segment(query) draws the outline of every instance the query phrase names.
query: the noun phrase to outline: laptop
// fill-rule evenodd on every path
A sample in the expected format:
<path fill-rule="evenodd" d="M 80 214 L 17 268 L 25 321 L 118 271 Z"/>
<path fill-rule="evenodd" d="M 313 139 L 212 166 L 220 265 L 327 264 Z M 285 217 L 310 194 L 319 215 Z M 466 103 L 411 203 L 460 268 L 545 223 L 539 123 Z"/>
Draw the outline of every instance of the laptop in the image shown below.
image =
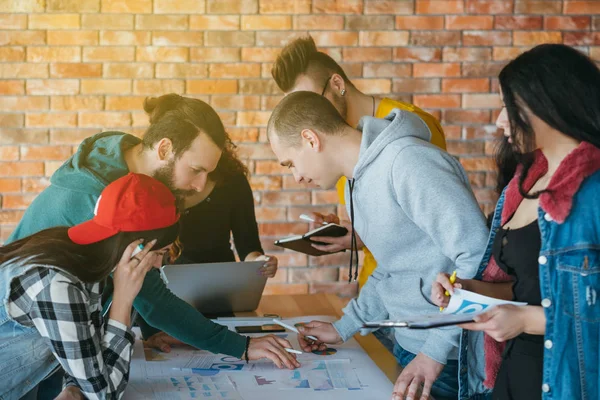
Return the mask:
<path fill-rule="evenodd" d="M 230 315 L 236 312 L 242 312 L 253 311 L 258 307 L 267 279 L 257 272 L 263 266 L 266 261 L 257 261 L 255 262 L 235 262 L 167 265 L 163 269 L 167 279 L 167 286 L 174 294 L 194 307 L 205 315 Z"/>

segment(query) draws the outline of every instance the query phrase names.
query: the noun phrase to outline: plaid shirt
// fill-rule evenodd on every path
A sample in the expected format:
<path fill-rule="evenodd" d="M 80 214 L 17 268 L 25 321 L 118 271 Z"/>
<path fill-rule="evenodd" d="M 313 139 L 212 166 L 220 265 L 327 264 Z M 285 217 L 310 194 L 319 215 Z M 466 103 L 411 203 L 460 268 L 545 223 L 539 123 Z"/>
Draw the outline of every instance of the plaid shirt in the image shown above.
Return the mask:
<path fill-rule="evenodd" d="M 12 281 L 7 310 L 9 314 L 16 322 L 29 327 L 35 327 L 41 336 L 45 337 L 54 355 L 66 373 L 65 386 L 76 385 L 88 399 L 118 399 L 122 396 L 128 381 L 130 360 L 134 341 L 133 333 L 124 324 L 110 319 L 105 325 L 102 315 L 101 295 L 104 283 L 85 284 L 67 273 L 45 267 L 35 267 Z"/>

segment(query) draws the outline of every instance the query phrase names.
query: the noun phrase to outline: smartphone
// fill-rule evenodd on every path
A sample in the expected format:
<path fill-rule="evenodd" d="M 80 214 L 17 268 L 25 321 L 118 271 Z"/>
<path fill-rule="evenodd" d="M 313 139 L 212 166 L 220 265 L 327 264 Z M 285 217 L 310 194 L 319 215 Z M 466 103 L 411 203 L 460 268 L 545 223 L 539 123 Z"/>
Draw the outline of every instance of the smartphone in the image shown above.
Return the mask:
<path fill-rule="evenodd" d="M 241 333 L 249 334 L 254 333 L 272 333 L 285 332 L 285 328 L 275 324 L 271 325 L 267 325 L 249 326 L 236 326 L 235 328 L 236 332 Z"/>

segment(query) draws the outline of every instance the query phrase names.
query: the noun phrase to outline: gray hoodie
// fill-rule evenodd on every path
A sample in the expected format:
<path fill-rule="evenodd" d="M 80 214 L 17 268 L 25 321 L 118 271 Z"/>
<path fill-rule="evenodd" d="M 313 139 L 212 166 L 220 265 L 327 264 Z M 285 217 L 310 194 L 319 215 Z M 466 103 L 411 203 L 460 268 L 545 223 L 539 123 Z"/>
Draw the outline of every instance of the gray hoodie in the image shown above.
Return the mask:
<path fill-rule="evenodd" d="M 414 113 L 395 109 L 384 119 L 364 117 L 358 126 L 363 133 L 358 162 L 354 170 L 353 204 L 354 208 L 354 224 L 357 233 L 376 258 L 378 265 L 356 299 L 352 300 L 344 310 L 344 316 L 333 325 L 345 341 L 359 331 L 364 322 L 385 319 L 397 319 L 439 312 L 438 308 L 429 302 L 432 283 L 439 272 L 451 273 L 456 269 L 459 278 L 470 278 L 474 276 L 485 249 L 488 235 L 484 217 L 471 190 L 469 181 L 460 163 L 446 152 L 429 143 L 431 134 L 426 124 Z M 443 364 L 449 359 L 457 359 L 460 328 L 450 327 L 425 330 L 395 329 L 395 338 L 400 346 L 413 354 L 422 353 Z M 350 216 L 350 200 L 346 204 Z M 345 198 L 350 199 L 348 187 Z"/>

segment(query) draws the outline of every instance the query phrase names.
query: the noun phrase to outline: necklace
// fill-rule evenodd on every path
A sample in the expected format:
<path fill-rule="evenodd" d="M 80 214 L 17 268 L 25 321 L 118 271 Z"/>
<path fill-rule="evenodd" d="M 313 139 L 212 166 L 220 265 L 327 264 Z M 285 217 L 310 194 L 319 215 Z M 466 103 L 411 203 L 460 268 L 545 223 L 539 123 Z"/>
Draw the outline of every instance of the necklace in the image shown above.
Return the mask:
<path fill-rule="evenodd" d="M 375 100 L 374 96 L 370 96 L 372 97 L 372 115 L 374 118 L 375 114 Z"/>

